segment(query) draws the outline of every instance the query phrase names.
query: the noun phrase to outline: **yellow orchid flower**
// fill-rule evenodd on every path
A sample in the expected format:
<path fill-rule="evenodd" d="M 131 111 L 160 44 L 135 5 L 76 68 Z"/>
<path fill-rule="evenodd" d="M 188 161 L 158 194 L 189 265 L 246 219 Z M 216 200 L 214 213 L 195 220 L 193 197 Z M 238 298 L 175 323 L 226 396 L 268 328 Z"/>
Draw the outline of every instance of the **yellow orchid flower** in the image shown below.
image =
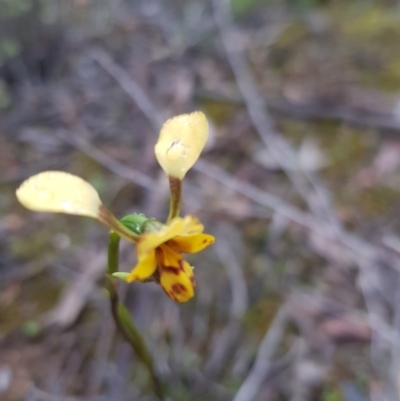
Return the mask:
<path fill-rule="evenodd" d="M 147 232 L 141 235 L 137 244 L 137 248 L 138 262 L 132 271 L 124 280 L 131 282 L 136 280 L 143 281 L 153 276 L 161 285 L 165 292 L 174 300 L 180 302 L 185 302 L 194 296 L 194 288 L 195 282 L 192 268 L 188 262 L 182 258 L 182 253 L 197 253 L 214 243 L 215 239 L 212 235 L 203 233 L 204 227 L 195 216 L 188 215 L 183 218 L 175 218 L 166 225 L 162 225 L 158 230 Z M 146 223 L 143 228 L 146 229 Z"/>
<path fill-rule="evenodd" d="M 61 171 L 47 171 L 31 177 L 22 183 L 16 192 L 16 196 L 22 205 L 31 210 L 45 212 L 62 213 L 87 216 L 97 219 L 110 228 L 123 238 L 137 244 L 138 264 L 125 280 L 129 282 L 137 280 L 142 281 L 151 277 L 158 281 L 169 296 L 176 301 L 183 302 L 194 296 L 194 278 L 192 269 L 188 262 L 183 259 L 182 253 L 195 253 L 202 250 L 214 242 L 214 236 L 207 234 L 203 234 L 204 227 L 195 216 L 187 216 L 183 218 L 174 218 L 168 225 L 164 225 L 151 219 L 141 218 L 149 223 L 142 228 L 149 231 L 139 235 L 134 233 L 119 222 L 115 216 L 104 207 L 97 192 L 88 182 L 77 176 Z"/>
<path fill-rule="evenodd" d="M 215 239 L 212 235 L 203 233 L 204 227 L 195 216 L 179 217 L 181 202 L 181 182 L 184 176 L 197 160 L 206 142 L 208 134 L 208 123 L 203 113 L 196 112 L 175 117 L 167 121 L 162 128 L 155 150 L 157 159 L 169 178 L 171 191 L 170 212 L 166 225 L 138 214 L 126 216 L 119 221 L 102 203 L 96 190 L 88 182 L 77 176 L 61 171 L 47 171 L 33 176 L 24 181 L 16 191 L 16 195 L 21 204 L 31 210 L 35 211 L 81 215 L 97 219 L 117 234 L 117 243 L 120 237 L 137 245 L 138 263 L 130 273 L 125 273 L 112 271 L 108 273 L 129 282 L 154 280 L 159 283 L 168 295 L 177 302 L 184 302 L 193 297 L 195 281 L 192 266 L 183 258 L 182 253 L 197 253 L 213 243 Z"/>

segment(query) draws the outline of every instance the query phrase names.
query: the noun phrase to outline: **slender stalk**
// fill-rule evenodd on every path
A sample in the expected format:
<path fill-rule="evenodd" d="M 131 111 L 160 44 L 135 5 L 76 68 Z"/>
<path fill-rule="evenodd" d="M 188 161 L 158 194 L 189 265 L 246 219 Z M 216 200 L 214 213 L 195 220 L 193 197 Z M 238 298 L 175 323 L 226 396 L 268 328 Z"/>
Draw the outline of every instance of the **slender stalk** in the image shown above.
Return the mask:
<path fill-rule="evenodd" d="M 139 235 L 134 232 L 122 224 L 108 209 L 101 205 L 98 212 L 98 219 L 104 224 L 110 228 L 121 237 L 128 241 L 128 242 L 135 243 L 138 241 Z"/>
<path fill-rule="evenodd" d="M 114 273 L 118 271 L 119 263 L 119 250 L 120 236 L 112 230 L 111 229 L 109 233 L 108 256 L 108 265 L 107 272 L 110 276 Z"/>
<path fill-rule="evenodd" d="M 178 178 L 169 176 L 170 194 L 170 207 L 169 214 L 167 222 L 168 222 L 175 217 L 178 217 L 180 213 L 181 206 L 182 200 L 182 181 Z"/>
<path fill-rule="evenodd" d="M 118 329 L 128 343 L 136 354 L 141 362 L 146 366 L 153 384 L 153 389 L 160 401 L 165 399 L 163 387 L 154 367 L 153 359 L 149 351 L 141 334 L 137 328 L 127 308 L 121 303 L 111 275 L 118 271 L 119 259 L 119 248 L 120 236 L 111 230 L 109 236 L 108 255 L 107 284 L 109 293 L 111 310 L 113 318 Z"/>

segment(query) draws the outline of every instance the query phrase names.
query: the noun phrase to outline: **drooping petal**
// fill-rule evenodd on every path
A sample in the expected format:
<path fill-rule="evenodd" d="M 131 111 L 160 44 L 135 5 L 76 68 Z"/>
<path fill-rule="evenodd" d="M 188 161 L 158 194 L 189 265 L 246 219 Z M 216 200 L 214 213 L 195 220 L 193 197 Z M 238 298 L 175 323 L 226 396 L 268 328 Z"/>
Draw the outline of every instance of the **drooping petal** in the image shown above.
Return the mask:
<path fill-rule="evenodd" d="M 165 267 L 170 268 L 181 269 L 182 267 L 182 263 L 183 259 L 181 253 L 173 249 L 169 246 L 165 244 L 162 244 L 157 250 L 159 265 Z"/>
<path fill-rule="evenodd" d="M 145 258 L 141 259 L 139 257 L 139 261 L 125 281 L 129 282 L 135 281 L 137 280 L 141 281 L 151 276 L 155 271 L 157 267 L 156 252 L 152 250 Z"/>
<path fill-rule="evenodd" d="M 156 157 L 159 163 L 168 176 L 175 177 L 181 180 L 198 159 L 206 143 L 208 136 L 208 123 L 204 114 L 200 112 L 193 112 L 195 113 L 177 116 L 168 120 L 163 126 L 161 130 L 159 139 L 155 147 L 155 151 Z"/>
<path fill-rule="evenodd" d="M 194 278 L 192 270 L 189 264 L 185 261 L 185 267 L 179 270 L 173 269 L 168 269 L 160 268 L 160 283 L 166 293 L 174 300 L 178 302 L 186 302 L 194 296 Z"/>
<path fill-rule="evenodd" d="M 207 247 L 215 242 L 215 237 L 209 234 L 199 234 L 191 236 L 177 236 L 167 242 L 173 248 L 183 253 L 196 253 L 201 251 Z"/>
<path fill-rule="evenodd" d="M 200 233 L 204 230 L 204 226 L 200 222 L 195 216 L 188 215 L 183 218 L 175 218 L 167 225 L 156 231 L 143 234 L 140 238 L 138 244 L 138 253 L 139 259 L 144 258 L 148 253 L 174 237 L 179 236 L 195 235 Z"/>
<path fill-rule="evenodd" d="M 24 181 L 16 191 L 16 195 L 20 203 L 28 209 L 35 211 L 46 212 L 63 213 L 77 215 L 82 215 L 98 219 L 99 209 L 102 203 L 96 190 L 88 182 L 77 176 L 61 171 L 46 171 L 33 176 Z"/>

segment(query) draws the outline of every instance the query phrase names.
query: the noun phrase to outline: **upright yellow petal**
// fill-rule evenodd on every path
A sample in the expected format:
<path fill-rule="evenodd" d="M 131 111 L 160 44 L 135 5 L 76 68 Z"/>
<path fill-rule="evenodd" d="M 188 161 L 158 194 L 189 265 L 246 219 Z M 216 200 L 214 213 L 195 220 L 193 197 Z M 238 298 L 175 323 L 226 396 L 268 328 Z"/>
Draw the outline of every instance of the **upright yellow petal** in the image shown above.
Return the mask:
<path fill-rule="evenodd" d="M 182 236 L 191 236 L 196 235 L 203 232 L 204 228 L 204 226 L 196 216 L 190 215 L 188 215 L 183 218 L 184 225 L 180 233 L 177 235 Z"/>
<path fill-rule="evenodd" d="M 82 215 L 98 219 L 99 209 L 102 203 L 96 190 L 87 182 L 81 178 L 65 172 L 57 171 L 46 171 L 33 176 L 24 181 L 16 191 L 16 195 L 20 203 L 26 208 L 34 211 L 62 213 L 77 215 Z"/>
<path fill-rule="evenodd" d="M 148 254 L 145 258 L 139 261 L 130 274 L 126 279 L 127 282 L 130 282 L 138 280 L 141 281 L 151 276 L 155 271 L 157 267 L 156 254 L 155 250 Z"/>
<path fill-rule="evenodd" d="M 185 253 L 196 253 L 201 251 L 215 242 L 215 237 L 209 234 L 198 234 L 193 236 L 178 236 L 168 241 L 168 245 L 180 252 Z"/>
<path fill-rule="evenodd" d="M 159 163 L 168 176 L 176 177 L 182 180 L 188 170 L 192 167 L 199 157 L 206 143 L 208 136 L 208 123 L 204 114 L 200 112 L 194 112 L 190 114 L 177 116 L 168 120 L 163 126 L 161 130 L 159 139 L 155 147 L 155 151 L 156 157 Z"/>
<path fill-rule="evenodd" d="M 170 269 L 166 269 L 160 268 L 160 283 L 166 293 L 174 300 L 178 302 L 186 302 L 194 296 L 194 278 L 192 270 L 189 264 L 185 261 L 185 267 L 180 270 Z"/>

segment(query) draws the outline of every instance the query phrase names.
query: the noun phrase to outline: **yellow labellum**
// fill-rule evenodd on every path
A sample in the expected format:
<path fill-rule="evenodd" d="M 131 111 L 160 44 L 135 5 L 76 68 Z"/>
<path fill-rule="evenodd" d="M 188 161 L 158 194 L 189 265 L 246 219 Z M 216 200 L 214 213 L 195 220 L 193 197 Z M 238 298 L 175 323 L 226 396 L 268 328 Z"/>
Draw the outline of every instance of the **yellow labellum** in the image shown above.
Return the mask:
<path fill-rule="evenodd" d="M 159 139 L 155 147 L 155 154 L 160 165 L 168 176 L 179 178 L 181 181 L 187 172 L 194 164 L 197 160 L 206 143 L 208 136 L 208 123 L 205 116 L 202 112 L 194 112 L 190 114 L 177 116 L 168 120 L 163 126 L 160 133 Z"/>
<path fill-rule="evenodd" d="M 16 196 L 21 204 L 28 209 L 35 211 L 63 213 L 98 218 L 99 213 L 99 209 L 102 203 L 96 190 L 87 182 L 81 178 L 65 172 L 57 171 L 47 171 L 33 176 L 23 182 L 16 192 Z"/>

